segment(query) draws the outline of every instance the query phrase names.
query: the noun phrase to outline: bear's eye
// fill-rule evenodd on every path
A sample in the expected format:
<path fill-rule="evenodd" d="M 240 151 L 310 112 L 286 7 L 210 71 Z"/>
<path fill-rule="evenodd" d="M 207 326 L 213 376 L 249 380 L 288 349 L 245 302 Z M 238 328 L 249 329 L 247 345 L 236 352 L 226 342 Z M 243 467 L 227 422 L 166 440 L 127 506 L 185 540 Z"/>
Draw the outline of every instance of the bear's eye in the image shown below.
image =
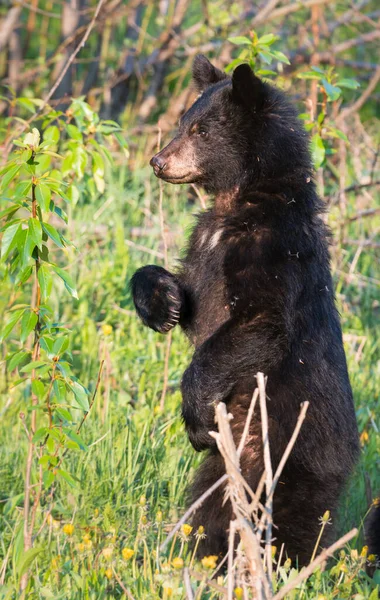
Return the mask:
<path fill-rule="evenodd" d="M 204 129 L 200 128 L 198 132 L 198 136 L 204 139 L 206 139 L 208 136 L 208 132 Z"/>

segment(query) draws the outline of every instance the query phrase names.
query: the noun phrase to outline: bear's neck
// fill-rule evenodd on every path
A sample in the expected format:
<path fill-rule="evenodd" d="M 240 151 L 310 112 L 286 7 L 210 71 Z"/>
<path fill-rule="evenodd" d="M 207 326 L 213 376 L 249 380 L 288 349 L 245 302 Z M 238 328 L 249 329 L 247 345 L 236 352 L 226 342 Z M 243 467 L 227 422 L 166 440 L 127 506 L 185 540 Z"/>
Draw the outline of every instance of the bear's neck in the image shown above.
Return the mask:
<path fill-rule="evenodd" d="M 230 190 L 218 192 L 215 196 L 214 203 L 214 209 L 217 214 L 225 214 L 231 212 L 236 204 L 240 191 L 240 187 L 237 185 Z"/>

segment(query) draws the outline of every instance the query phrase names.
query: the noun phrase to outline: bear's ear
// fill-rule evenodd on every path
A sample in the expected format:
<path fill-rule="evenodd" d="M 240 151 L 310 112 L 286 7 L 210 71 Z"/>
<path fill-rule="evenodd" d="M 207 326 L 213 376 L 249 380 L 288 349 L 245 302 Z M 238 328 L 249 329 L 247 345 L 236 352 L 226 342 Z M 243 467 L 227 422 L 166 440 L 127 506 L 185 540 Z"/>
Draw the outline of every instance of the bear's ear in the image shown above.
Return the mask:
<path fill-rule="evenodd" d="M 262 108 L 266 98 L 267 88 L 261 79 L 256 76 L 248 64 L 244 63 L 236 67 L 233 73 L 232 80 L 232 91 L 233 99 L 237 102 L 244 105 L 248 109 L 254 110 L 252 112 L 257 112 Z"/>
<path fill-rule="evenodd" d="M 195 58 L 193 62 L 192 74 L 194 83 L 196 88 L 199 93 L 203 92 L 206 88 L 227 78 L 227 75 L 222 71 L 212 65 L 211 63 L 204 55 L 198 54 Z"/>

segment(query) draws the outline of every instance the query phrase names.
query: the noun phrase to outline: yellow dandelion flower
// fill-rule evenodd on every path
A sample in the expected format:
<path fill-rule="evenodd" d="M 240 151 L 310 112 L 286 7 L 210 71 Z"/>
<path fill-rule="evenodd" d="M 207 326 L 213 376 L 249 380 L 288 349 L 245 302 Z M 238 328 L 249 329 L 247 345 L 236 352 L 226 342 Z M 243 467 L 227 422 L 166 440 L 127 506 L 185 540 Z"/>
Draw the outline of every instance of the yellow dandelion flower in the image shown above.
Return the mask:
<path fill-rule="evenodd" d="M 192 526 L 188 524 L 184 524 L 183 526 L 182 524 L 181 530 L 184 536 L 188 537 L 191 533 L 193 529 L 193 527 Z"/>
<path fill-rule="evenodd" d="M 368 561 L 371 563 L 375 563 L 376 561 L 376 555 L 372 554 L 368 555 Z"/>
<path fill-rule="evenodd" d="M 103 324 L 102 327 L 102 331 L 105 336 L 107 336 L 111 335 L 113 330 L 112 326 L 107 324 Z"/>
<path fill-rule="evenodd" d="M 111 547 L 107 547 L 103 549 L 102 552 L 103 557 L 107 560 L 110 560 L 112 556 L 113 552 L 113 548 Z"/>
<path fill-rule="evenodd" d="M 180 557 L 175 557 L 172 561 L 172 566 L 176 569 L 182 569 L 184 565 L 184 562 L 182 558 Z"/>
<path fill-rule="evenodd" d="M 369 438 L 368 432 L 364 430 L 360 436 L 360 440 L 362 444 L 363 445 L 368 442 Z"/>
<path fill-rule="evenodd" d="M 123 548 L 122 551 L 122 555 L 125 560 L 128 560 L 133 557 L 134 553 L 134 550 L 130 548 Z"/>
<path fill-rule="evenodd" d="M 235 598 L 239 600 L 242 598 L 243 598 L 243 589 L 240 587 L 236 587 L 234 590 Z"/>
<path fill-rule="evenodd" d="M 51 568 L 55 570 L 57 570 L 59 568 L 60 560 L 60 555 L 56 556 L 58 557 L 53 557 L 51 561 Z"/>
<path fill-rule="evenodd" d="M 80 552 L 84 552 L 85 548 L 85 544 L 83 543 L 78 543 L 77 546 L 77 550 Z"/>
<path fill-rule="evenodd" d="M 87 549 L 91 549 L 93 544 L 92 540 L 90 539 L 88 539 L 85 543 L 85 545 Z"/>
<path fill-rule="evenodd" d="M 146 516 L 147 515 L 142 515 L 141 519 L 141 523 L 144 525 L 146 525 L 148 521 L 148 520 Z"/>
<path fill-rule="evenodd" d="M 109 579 L 111 579 L 113 577 L 113 573 L 111 568 L 107 568 L 105 571 L 105 576 Z"/>
<path fill-rule="evenodd" d="M 215 569 L 218 557 L 219 556 L 214 555 L 210 555 L 202 558 L 201 562 L 203 567 L 210 569 Z"/>
<path fill-rule="evenodd" d="M 361 551 L 361 555 L 360 553 L 361 558 L 363 558 L 367 557 L 368 550 L 368 546 L 364 545 Z"/>
<path fill-rule="evenodd" d="M 165 597 L 171 597 L 173 594 L 173 588 L 170 586 L 164 585 L 163 588 L 164 593 Z"/>
<path fill-rule="evenodd" d="M 274 558 L 276 554 L 277 550 L 277 547 L 273 545 L 271 547 L 271 552 L 272 558 Z"/>
<path fill-rule="evenodd" d="M 146 498 L 144 495 L 140 497 L 139 502 L 140 506 L 145 506 L 146 504 Z"/>
<path fill-rule="evenodd" d="M 69 536 L 72 536 L 74 532 L 75 529 L 73 524 L 69 523 L 67 524 L 65 524 L 62 529 L 65 534 Z"/>
<path fill-rule="evenodd" d="M 94 517 L 98 517 L 99 515 L 99 510 L 100 509 L 96 508 L 94 510 Z"/>

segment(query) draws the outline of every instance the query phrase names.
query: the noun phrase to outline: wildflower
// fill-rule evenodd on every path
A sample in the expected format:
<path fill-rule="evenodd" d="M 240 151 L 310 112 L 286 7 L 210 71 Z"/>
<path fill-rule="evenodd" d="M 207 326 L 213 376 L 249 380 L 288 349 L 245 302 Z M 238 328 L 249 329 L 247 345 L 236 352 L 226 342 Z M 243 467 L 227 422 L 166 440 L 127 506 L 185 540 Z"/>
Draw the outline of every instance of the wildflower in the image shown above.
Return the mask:
<path fill-rule="evenodd" d="M 113 573 L 111 568 L 107 568 L 105 571 L 105 576 L 109 579 L 111 579 L 113 577 Z"/>
<path fill-rule="evenodd" d="M 192 526 L 188 524 L 184 524 L 183 526 L 182 524 L 181 530 L 182 534 L 186 537 L 188 537 L 191 533 L 193 529 L 193 527 Z"/>
<path fill-rule="evenodd" d="M 182 558 L 180 557 L 175 557 L 172 561 L 172 566 L 176 569 L 182 569 L 184 564 L 184 562 Z"/>
<path fill-rule="evenodd" d="M 94 516 L 95 518 L 99 516 L 99 510 L 100 509 L 96 508 L 94 510 Z"/>
<path fill-rule="evenodd" d="M 330 512 L 331 511 L 327 510 L 319 520 L 320 520 L 321 525 L 331 524 L 332 522 L 330 518 Z"/>
<path fill-rule="evenodd" d="M 343 562 L 341 562 L 341 564 L 339 566 L 340 571 L 346 573 L 348 573 L 348 569 L 347 565 Z"/>
<path fill-rule="evenodd" d="M 140 506 L 145 506 L 146 504 L 146 498 L 144 495 L 140 497 L 139 502 Z"/>
<path fill-rule="evenodd" d="M 368 546 L 364 545 L 362 549 L 360 554 L 361 558 L 366 558 L 367 556 L 368 550 Z"/>
<path fill-rule="evenodd" d="M 141 520 L 142 525 L 146 525 L 148 521 L 147 517 L 145 516 L 147 515 L 142 515 Z"/>
<path fill-rule="evenodd" d="M 134 550 L 130 548 L 123 548 L 122 551 L 122 555 L 125 560 L 128 560 L 133 557 L 134 553 Z"/>
<path fill-rule="evenodd" d="M 380 504 L 380 497 L 374 499 L 372 504 L 374 505 L 372 506 L 379 506 Z"/>
<path fill-rule="evenodd" d="M 367 431 L 363 431 L 360 436 L 360 440 L 362 444 L 363 445 L 368 442 L 369 438 L 368 432 Z"/>
<path fill-rule="evenodd" d="M 74 532 L 74 525 L 70 523 L 66 524 L 65 524 L 62 529 L 65 534 L 69 536 L 72 536 Z"/>
<path fill-rule="evenodd" d="M 156 514 L 156 521 L 157 523 L 161 523 L 163 520 L 163 515 L 162 511 L 158 511 Z"/>
<path fill-rule="evenodd" d="M 290 557 L 289 559 L 288 557 L 284 563 L 284 568 L 285 570 L 289 570 L 291 566 L 292 561 L 291 561 Z"/>
<path fill-rule="evenodd" d="M 107 336 L 111 335 L 113 330 L 112 326 L 107 324 L 103 324 L 102 327 L 102 331 L 105 336 Z"/>
<path fill-rule="evenodd" d="M 274 558 L 276 554 L 277 550 L 277 547 L 273 545 L 271 547 L 271 552 L 272 558 Z"/>
<path fill-rule="evenodd" d="M 236 587 L 234 590 L 235 598 L 239 600 L 242 598 L 243 598 L 243 589 L 240 587 Z"/>
<path fill-rule="evenodd" d="M 202 558 L 201 562 L 203 567 L 210 569 L 214 569 L 216 568 L 216 564 L 218 557 L 219 556 L 214 555 L 210 555 Z"/>
<path fill-rule="evenodd" d="M 375 563 L 376 561 L 376 555 L 372 554 L 368 555 L 368 561 L 371 563 Z"/>
<path fill-rule="evenodd" d="M 77 548 L 78 552 L 84 552 L 85 548 L 85 544 L 81 542 L 77 544 Z"/>
<path fill-rule="evenodd" d="M 173 588 L 171 586 L 165 585 L 163 587 L 164 595 L 167 597 L 171 597 L 173 594 Z"/>
<path fill-rule="evenodd" d="M 58 557 L 53 557 L 51 561 L 51 568 L 55 570 L 57 570 L 59 568 L 60 560 L 60 555 L 56 556 Z"/>
<path fill-rule="evenodd" d="M 201 526 L 203 525 L 199 526 L 196 533 L 195 532 L 195 537 L 200 539 L 204 539 L 206 537 L 205 532 L 205 530 L 203 526 Z"/>
<path fill-rule="evenodd" d="M 113 552 L 113 548 L 111 547 L 107 547 L 103 549 L 102 552 L 103 555 L 106 560 L 110 560 L 112 556 Z"/>

